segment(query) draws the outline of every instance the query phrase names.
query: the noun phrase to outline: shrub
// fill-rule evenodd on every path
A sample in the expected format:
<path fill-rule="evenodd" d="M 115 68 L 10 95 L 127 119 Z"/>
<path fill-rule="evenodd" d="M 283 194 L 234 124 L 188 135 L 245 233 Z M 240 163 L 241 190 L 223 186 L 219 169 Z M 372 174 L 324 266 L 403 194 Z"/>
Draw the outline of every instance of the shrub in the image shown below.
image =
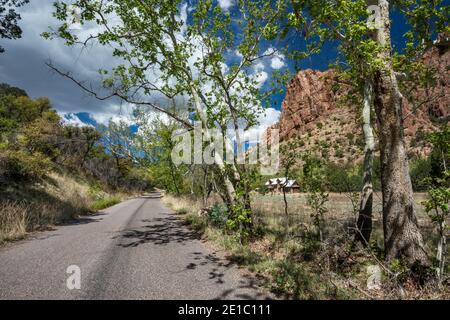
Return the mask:
<path fill-rule="evenodd" d="M 342 149 L 336 149 L 335 152 L 335 156 L 338 158 L 343 158 L 344 156 L 344 151 L 343 153 Z"/>
<path fill-rule="evenodd" d="M 101 185 L 97 183 L 89 186 L 88 193 L 90 197 L 97 201 L 99 200 L 103 200 L 107 195 L 102 189 Z"/>
<path fill-rule="evenodd" d="M 183 215 L 188 214 L 188 210 L 185 208 L 182 208 L 175 210 L 176 214 L 181 215 Z"/>
<path fill-rule="evenodd" d="M 350 132 L 346 134 L 346 136 L 349 142 L 352 143 L 354 139 L 354 134 L 351 132 Z"/>
<path fill-rule="evenodd" d="M 344 192 L 359 191 L 361 188 L 361 172 L 360 167 L 356 167 L 348 165 L 339 165 L 331 163 L 328 163 L 326 167 L 327 190 L 333 192 Z"/>
<path fill-rule="evenodd" d="M 113 197 L 115 196 L 111 197 L 108 197 L 96 200 L 90 205 L 90 209 L 94 211 L 98 211 L 112 206 L 119 203 L 120 201 L 121 200 L 117 197 Z"/>
<path fill-rule="evenodd" d="M 27 152 L 19 151 L 7 151 L 0 154 L 0 182 L 7 183 L 11 181 L 15 182 L 26 181 L 38 181 L 44 178 L 52 168 L 52 164 L 49 158 L 40 153 L 28 154 Z"/>
<path fill-rule="evenodd" d="M 222 204 L 216 203 L 212 208 L 209 213 L 208 219 L 210 223 L 214 226 L 219 227 L 225 226 L 227 222 L 229 215 L 226 206 Z"/>
<path fill-rule="evenodd" d="M 430 157 L 426 159 L 418 159 L 411 161 L 410 168 L 410 174 L 413 187 L 414 191 L 424 191 L 428 188 L 424 182 L 424 179 L 431 176 L 432 165 Z"/>

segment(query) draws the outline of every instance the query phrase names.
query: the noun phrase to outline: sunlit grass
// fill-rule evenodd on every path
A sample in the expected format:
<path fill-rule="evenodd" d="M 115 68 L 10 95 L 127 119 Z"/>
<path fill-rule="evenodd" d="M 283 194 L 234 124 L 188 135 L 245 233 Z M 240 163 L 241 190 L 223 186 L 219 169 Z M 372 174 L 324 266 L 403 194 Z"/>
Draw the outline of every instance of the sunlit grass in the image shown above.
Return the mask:
<path fill-rule="evenodd" d="M 281 195 L 264 195 L 254 194 L 252 200 L 253 216 L 256 230 L 255 235 L 250 241 L 243 242 L 234 234 L 223 228 L 216 228 L 205 216 L 200 214 L 203 204 L 201 200 L 190 197 L 177 198 L 167 194 L 162 200 L 207 239 L 225 251 L 229 260 L 248 269 L 262 279 L 264 286 L 283 297 L 302 299 L 367 299 L 368 297 L 355 288 L 354 284 L 364 289 L 367 278 L 365 266 L 376 263 L 369 255 L 360 256 L 353 266 L 343 274 L 328 269 L 324 266 L 329 258 L 317 241 L 312 241 L 304 237 L 314 232 L 311 223 L 310 210 L 306 202 L 306 194 L 288 195 L 290 225 L 286 229 L 286 218 L 284 214 L 284 203 Z M 356 218 L 350 198 L 344 194 L 331 194 L 328 206 L 329 212 L 326 217 L 326 232 L 328 239 L 351 238 L 350 228 L 354 226 Z M 383 246 L 383 237 L 381 215 L 381 201 L 377 193 L 374 206 L 374 228 L 371 242 L 381 251 Z M 431 239 L 433 235 L 428 218 L 421 207 L 416 209 L 425 239 Z M 418 207 L 425 195 L 416 193 L 416 201 Z M 349 285 L 347 277 L 351 279 L 353 286 Z M 329 271 L 324 272 L 323 268 Z"/>

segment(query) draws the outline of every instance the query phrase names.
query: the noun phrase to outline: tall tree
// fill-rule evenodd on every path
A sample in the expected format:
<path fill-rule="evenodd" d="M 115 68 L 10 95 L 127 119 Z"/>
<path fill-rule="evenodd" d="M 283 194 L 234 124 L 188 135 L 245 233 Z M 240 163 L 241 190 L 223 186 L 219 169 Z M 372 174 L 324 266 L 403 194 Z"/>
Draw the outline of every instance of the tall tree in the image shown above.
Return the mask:
<path fill-rule="evenodd" d="M 421 234 L 417 224 L 403 130 L 403 102 L 397 79 L 396 66 L 391 42 L 390 3 L 386 0 L 380 0 L 373 2 L 376 7 L 375 26 L 368 24 L 367 2 L 363 0 L 322 1 L 292 0 L 292 12 L 287 14 L 288 25 L 300 27 L 312 42 L 309 46 L 316 53 L 327 40 L 338 41 L 344 62 L 356 77 L 356 83 L 364 84 L 366 80 L 373 81 L 374 104 L 379 134 L 379 141 L 381 154 L 383 205 L 383 222 L 385 238 L 385 253 L 388 260 L 399 258 L 410 264 L 418 263 L 424 265 L 429 264 Z M 408 49 L 417 48 L 421 51 L 431 42 L 432 33 L 447 28 L 448 20 L 448 8 L 442 5 L 442 1 L 395 1 L 397 8 L 407 16 L 410 23 L 409 40 L 407 44 Z M 417 58 L 417 55 L 404 55 L 406 64 Z"/>
<path fill-rule="evenodd" d="M 427 264 L 428 260 L 423 241 L 418 225 L 415 212 L 412 185 L 410 177 L 404 136 L 402 96 L 400 92 L 392 61 L 391 27 L 389 11 L 390 3 L 386 0 L 378 0 L 380 25 L 376 31 L 376 44 L 380 49 L 376 57 L 381 60 L 381 66 L 374 72 L 374 92 L 375 98 L 374 103 L 379 131 L 380 143 L 380 155 L 382 174 L 381 179 L 383 195 L 383 220 L 385 251 L 387 259 L 404 258 L 411 264 L 418 262 L 422 264 Z"/>
<path fill-rule="evenodd" d="M 87 45 L 93 42 L 113 48 L 112 54 L 124 62 L 112 70 L 101 70 L 103 89 L 110 91 L 105 95 L 100 95 L 101 90 L 95 90 L 70 74 L 50 65 L 58 73 L 73 80 L 85 90 L 101 99 L 117 97 L 129 103 L 141 106 L 147 106 L 166 114 L 190 130 L 194 128 L 189 118 L 181 117 L 162 104 L 161 100 L 187 98 L 189 106 L 202 126 L 202 133 L 208 141 L 217 128 L 226 139 L 225 131 L 230 127 L 235 129 L 252 127 L 258 123 L 258 117 L 263 111 L 259 81 L 254 67 L 258 60 L 277 53 L 276 51 L 262 52 L 261 43 L 263 39 L 272 37 L 276 32 L 268 27 L 271 22 L 278 19 L 283 8 L 257 0 L 240 2 L 238 17 L 232 17 L 230 11 L 223 11 L 218 3 L 210 1 L 194 1 L 188 11 L 188 3 L 180 1 L 155 0 L 151 1 L 133 0 L 114 0 L 110 1 L 80 0 L 72 4 L 81 11 L 80 24 L 93 23 L 98 25 L 98 33 L 82 38 L 82 34 L 72 30 L 66 22 L 56 30 L 44 33 L 45 37 L 61 37 L 70 45 Z M 236 158 L 226 163 L 219 152 L 214 152 L 215 163 L 221 176 L 228 207 L 239 226 L 251 224 L 251 212 L 245 166 L 236 165 Z M 55 2 L 55 16 L 62 21 L 67 21 L 69 8 L 65 1 Z M 239 62 L 230 63 L 227 59 L 230 52 L 239 52 Z M 239 143 L 242 139 L 236 129 L 236 137 Z M 241 30 L 239 38 L 235 33 L 236 28 Z"/>

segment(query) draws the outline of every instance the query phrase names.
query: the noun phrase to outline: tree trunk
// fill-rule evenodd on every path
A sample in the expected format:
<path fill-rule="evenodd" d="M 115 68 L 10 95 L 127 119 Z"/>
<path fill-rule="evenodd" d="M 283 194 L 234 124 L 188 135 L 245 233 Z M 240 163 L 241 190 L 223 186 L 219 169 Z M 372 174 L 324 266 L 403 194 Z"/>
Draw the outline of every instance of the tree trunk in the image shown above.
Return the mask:
<path fill-rule="evenodd" d="M 175 168 L 173 163 L 170 159 L 169 162 L 170 169 L 171 175 L 171 176 L 174 186 L 176 193 L 177 197 L 178 196 L 180 195 L 180 191 L 176 180 L 175 172 Z"/>
<path fill-rule="evenodd" d="M 392 65 L 389 11 L 389 2 L 385 0 L 378 0 L 380 12 L 381 26 L 376 32 L 376 40 L 382 51 L 379 57 L 383 63 L 383 67 L 375 73 L 374 82 L 374 104 L 379 128 L 381 165 L 381 178 L 383 198 L 383 220 L 385 252 L 387 261 L 399 258 L 410 264 L 428 265 L 429 263 L 415 213 L 413 194 L 405 145 L 402 109 L 402 99 Z"/>
<path fill-rule="evenodd" d="M 208 167 L 207 165 L 203 165 L 202 167 L 203 171 L 203 206 L 207 208 L 208 200 L 210 193 L 208 181 Z"/>
<path fill-rule="evenodd" d="M 439 227 L 439 233 L 440 237 L 437 250 L 437 260 L 439 264 L 438 269 L 438 277 L 441 282 L 442 280 L 445 269 L 445 256 L 447 251 L 446 250 L 446 227 L 445 218 L 440 222 Z"/>
<path fill-rule="evenodd" d="M 285 220 L 285 224 L 286 236 L 289 230 L 290 223 L 289 221 L 288 204 L 287 200 L 285 187 L 283 187 L 283 194 L 284 208 Z"/>
<path fill-rule="evenodd" d="M 229 205 L 232 206 L 235 202 L 235 198 L 236 194 L 234 185 L 232 183 L 225 167 L 225 164 L 223 160 L 219 155 L 220 154 L 216 152 L 214 156 L 215 157 L 215 161 L 220 171 L 221 175 L 223 175 L 223 180 L 227 194 L 228 201 L 230 201 Z M 191 94 L 193 95 L 194 103 L 197 112 L 199 116 L 202 123 L 203 129 L 207 139 L 209 139 L 210 134 L 207 120 L 206 115 L 201 105 L 200 98 L 198 94 L 195 90 L 195 88 L 191 88 Z M 234 175 L 236 172 L 234 169 Z"/>
<path fill-rule="evenodd" d="M 373 166 L 374 144 L 374 138 L 371 120 L 371 112 L 373 104 L 373 83 L 367 79 L 364 88 L 364 102 L 362 114 L 363 124 L 363 129 L 365 144 L 363 171 L 363 186 L 361 194 L 359 214 L 357 225 L 358 230 L 355 239 L 364 246 L 367 246 L 370 240 L 372 229 L 372 218 L 373 196 L 373 189 L 372 178 Z"/>

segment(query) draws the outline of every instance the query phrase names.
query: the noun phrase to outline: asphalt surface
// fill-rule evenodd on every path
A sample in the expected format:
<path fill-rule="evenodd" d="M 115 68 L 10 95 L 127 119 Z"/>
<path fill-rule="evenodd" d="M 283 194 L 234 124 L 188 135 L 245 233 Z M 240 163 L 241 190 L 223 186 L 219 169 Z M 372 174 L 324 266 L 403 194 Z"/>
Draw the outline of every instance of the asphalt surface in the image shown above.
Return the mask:
<path fill-rule="evenodd" d="M 29 239 L 0 249 L 0 299 L 252 299 L 267 299 L 268 295 L 256 287 L 254 280 L 202 243 L 198 235 L 187 227 L 163 205 L 156 195 L 126 201 L 92 216 L 78 220 L 70 224 L 58 227 L 54 230 L 36 234 Z M 78 266 L 81 273 L 80 289 L 68 290 L 67 279 L 75 274 L 67 274 L 67 268 L 73 265 Z"/>

